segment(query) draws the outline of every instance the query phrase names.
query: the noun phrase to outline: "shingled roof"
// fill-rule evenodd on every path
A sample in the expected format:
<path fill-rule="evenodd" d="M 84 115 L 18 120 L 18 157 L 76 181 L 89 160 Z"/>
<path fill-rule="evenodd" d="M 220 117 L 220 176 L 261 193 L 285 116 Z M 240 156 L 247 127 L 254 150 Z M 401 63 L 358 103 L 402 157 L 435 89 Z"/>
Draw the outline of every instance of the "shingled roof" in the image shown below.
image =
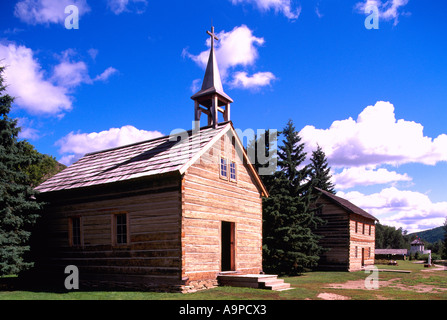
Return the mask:
<path fill-rule="evenodd" d="M 383 254 L 383 255 L 387 254 L 394 255 L 406 255 L 408 254 L 408 250 L 406 249 L 375 249 L 375 255 L 379 255 Z"/>
<path fill-rule="evenodd" d="M 379 220 L 367 212 L 353 204 L 347 200 L 337 196 L 331 193 L 326 191 L 319 188 L 314 188 L 317 190 L 323 195 L 336 204 L 342 207 L 348 211 L 349 212 L 362 216 L 366 218 L 371 219 L 378 221 Z"/>
<path fill-rule="evenodd" d="M 209 127 L 204 127 L 193 134 L 192 130 L 187 131 L 189 139 L 176 140 L 176 135 L 157 138 L 128 145 L 87 154 L 78 161 L 38 186 L 36 190 L 42 193 L 79 188 L 122 181 L 142 177 L 177 171 L 183 174 L 189 165 L 193 162 L 226 132 L 232 127 L 232 122 L 220 123 L 216 129 Z"/>

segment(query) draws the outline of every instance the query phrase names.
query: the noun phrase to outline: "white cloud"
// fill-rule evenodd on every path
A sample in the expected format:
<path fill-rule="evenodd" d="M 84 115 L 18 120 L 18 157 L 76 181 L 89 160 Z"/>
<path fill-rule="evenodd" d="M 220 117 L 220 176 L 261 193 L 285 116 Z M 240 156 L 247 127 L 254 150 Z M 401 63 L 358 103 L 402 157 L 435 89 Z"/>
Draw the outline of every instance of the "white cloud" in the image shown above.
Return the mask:
<path fill-rule="evenodd" d="M 223 77 L 227 76 L 228 69 L 238 66 L 249 66 L 253 65 L 258 57 L 258 51 L 256 45 L 263 45 L 265 41 L 261 38 L 255 37 L 250 29 L 245 24 L 228 32 L 223 31 L 217 34 L 219 40 L 215 45 L 215 52 L 219 67 L 220 72 Z M 209 49 L 202 52 L 198 55 L 189 54 L 185 49 L 182 54 L 189 57 L 205 70 L 208 61 L 209 53 Z M 206 42 L 207 46 L 211 46 L 209 37 Z"/>
<path fill-rule="evenodd" d="M 66 49 L 60 56 L 60 63 L 54 67 L 52 79 L 51 80 L 59 85 L 69 88 L 75 87 L 83 83 L 90 84 L 97 81 L 106 81 L 109 77 L 118 72 L 118 70 L 112 67 L 109 67 L 103 72 L 92 79 L 88 73 L 88 68 L 86 63 L 82 61 L 73 61 L 72 57 L 76 57 L 76 52 L 71 49 Z"/>
<path fill-rule="evenodd" d="M 380 192 L 369 195 L 365 195 L 356 191 L 346 193 L 338 191 L 337 195 L 350 201 L 378 218 L 382 224 L 399 227 L 412 232 L 438 227 L 443 224 L 447 215 L 447 202 L 432 202 L 428 196 L 422 193 L 414 191 L 400 190 L 394 187 L 390 187 L 382 190 Z"/>
<path fill-rule="evenodd" d="M 39 130 L 32 128 L 33 122 L 34 121 L 27 118 L 18 118 L 18 125 L 21 129 L 18 135 L 19 139 L 36 140 L 40 138 Z"/>
<path fill-rule="evenodd" d="M 281 13 L 289 19 L 292 20 L 296 20 L 299 16 L 301 12 L 301 7 L 297 7 L 296 9 L 292 9 L 292 5 L 291 0 L 231 0 L 232 4 L 234 5 L 248 3 L 246 4 L 251 4 L 257 7 L 257 9 L 263 12 L 270 11 L 268 10 L 273 10 L 277 13 Z"/>
<path fill-rule="evenodd" d="M 99 132 L 85 133 L 77 133 L 71 132 L 66 136 L 57 141 L 56 144 L 59 148 L 59 152 L 63 155 L 59 161 L 64 164 L 69 165 L 87 153 L 106 149 L 121 146 L 162 136 L 161 132 L 153 131 L 140 130 L 132 126 L 128 125 L 120 128 L 111 128 L 111 129 Z"/>
<path fill-rule="evenodd" d="M 109 67 L 102 73 L 94 78 L 93 81 L 106 81 L 109 77 L 118 72 L 118 70 L 112 67 Z"/>
<path fill-rule="evenodd" d="M 344 168 L 342 172 L 333 174 L 333 179 L 336 185 L 337 189 L 342 189 L 342 190 L 351 188 L 355 186 L 367 186 L 371 185 L 392 183 L 400 181 L 410 181 L 413 179 L 406 174 L 400 174 L 394 171 L 389 171 L 384 168 L 378 168 L 378 169 L 363 167 L 351 167 L 349 168 Z"/>
<path fill-rule="evenodd" d="M 124 12 L 134 12 L 138 14 L 139 14 L 143 13 L 146 9 L 148 2 L 145 0 L 108 0 L 108 6 L 111 11 L 115 14 L 118 15 Z"/>
<path fill-rule="evenodd" d="M 34 25 L 38 24 L 61 23 L 63 24 L 68 14 L 65 13 L 65 7 L 69 5 L 74 5 L 78 8 L 80 16 L 81 15 L 90 11 L 90 9 L 86 1 L 87 0 L 23 0 L 16 3 L 14 14 L 22 21 L 28 24 Z"/>
<path fill-rule="evenodd" d="M 203 80 L 199 79 L 194 79 L 192 82 L 191 86 L 190 87 L 192 93 L 196 93 L 200 88 L 200 82 Z"/>
<path fill-rule="evenodd" d="M 322 18 L 324 16 L 320 11 L 318 6 L 316 6 L 315 10 L 315 14 L 316 14 L 318 18 Z"/>
<path fill-rule="evenodd" d="M 257 47 L 265 43 L 265 39 L 254 36 L 252 31 L 245 25 L 241 25 L 228 32 L 222 31 L 217 35 L 220 40 L 215 44 L 215 53 L 219 66 L 219 70 L 224 82 L 227 78 L 233 78 L 233 84 L 243 88 L 252 88 L 256 85 L 260 86 L 269 84 L 275 77 L 271 72 L 259 72 L 249 78 L 246 72 L 237 72 L 231 77 L 231 73 L 237 68 L 253 67 L 259 56 Z M 190 58 L 205 70 L 208 61 L 209 53 L 209 49 L 204 51 L 197 55 L 192 55 L 185 48 L 181 54 Z M 209 48 L 211 46 L 210 39 L 207 39 L 206 43 Z M 249 85 L 244 87 L 244 84 Z"/>
<path fill-rule="evenodd" d="M 73 89 L 83 83 L 90 84 L 96 81 L 103 81 L 118 71 L 114 68 L 110 67 L 92 80 L 88 74 L 88 67 L 84 61 L 73 61 L 73 57 L 76 53 L 71 49 L 66 50 L 59 55 L 59 63 L 52 68 L 51 76 L 43 70 L 39 62 L 34 56 L 33 51 L 29 48 L 11 43 L 5 44 L 0 44 L 0 57 L 2 65 L 6 65 L 5 74 L 5 80 L 8 85 L 7 90 L 11 96 L 16 97 L 15 104 L 21 108 L 32 114 L 38 114 L 51 115 L 62 117 L 64 113 L 72 109 L 72 98 L 70 94 Z"/>
<path fill-rule="evenodd" d="M 270 72 L 258 72 L 251 76 L 247 76 L 247 72 L 238 72 L 234 74 L 232 83 L 231 83 L 233 87 L 252 88 L 257 88 L 265 86 L 270 85 L 272 81 L 277 78 Z"/>
<path fill-rule="evenodd" d="M 329 160 L 331 166 L 338 167 L 375 165 L 386 164 L 395 165 L 407 163 L 418 163 L 433 165 L 441 161 L 447 161 L 447 134 L 442 134 L 435 138 L 424 136 L 422 125 L 413 121 L 407 121 L 402 119 L 396 120 L 394 112 L 394 106 L 388 102 L 379 101 L 373 106 L 369 106 L 362 111 L 356 121 L 351 118 L 344 120 L 334 121 L 329 129 L 317 129 L 313 126 L 306 126 L 299 132 L 309 152 L 316 149 L 317 144 L 321 146 Z"/>
<path fill-rule="evenodd" d="M 15 103 L 22 108 L 33 114 L 39 113 L 39 114 L 62 115 L 63 113 L 72 109 L 72 104 L 71 97 L 69 97 L 67 88 L 62 86 L 56 85 L 45 78 L 45 73 L 38 62 L 33 56 L 32 50 L 23 46 L 17 46 L 13 44 L 6 45 L 0 44 L 0 58 L 3 59 L 2 64 L 6 66 L 5 73 L 5 80 L 8 85 L 7 90 L 10 95 L 16 97 Z"/>
<path fill-rule="evenodd" d="M 96 58 L 99 52 L 99 50 L 94 48 L 92 48 L 87 51 L 89 55 L 92 59 L 92 60 L 96 60 Z"/>
<path fill-rule="evenodd" d="M 401 12 L 401 8 L 408 4 L 408 0 L 391 0 L 383 2 L 383 4 L 381 0 L 367 0 L 364 2 L 360 2 L 355 5 L 355 9 L 361 13 L 365 13 L 365 9 L 369 6 L 374 6 L 378 8 L 379 12 L 379 18 L 386 20 L 394 20 L 394 25 L 398 25 L 398 19 L 400 15 L 410 15 L 406 12 Z"/>
<path fill-rule="evenodd" d="M 54 67 L 53 74 L 51 80 L 59 86 L 70 88 L 75 87 L 83 83 L 90 83 L 91 81 L 88 75 L 88 68 L 86 64 L 82 61 L 75 62 L 67 61 L 63 61 Z"/>

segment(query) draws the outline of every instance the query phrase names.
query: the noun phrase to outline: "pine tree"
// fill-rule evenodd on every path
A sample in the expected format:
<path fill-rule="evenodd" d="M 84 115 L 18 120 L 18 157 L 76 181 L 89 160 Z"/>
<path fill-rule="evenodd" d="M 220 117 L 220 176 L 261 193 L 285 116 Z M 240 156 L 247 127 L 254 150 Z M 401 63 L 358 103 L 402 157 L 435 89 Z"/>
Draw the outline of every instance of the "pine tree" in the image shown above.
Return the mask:
<path fill-rule="evenodd" d="M 18 141 L 18 136 L 20 129 L 17 125 L 17 120 L 10 119 L 8 116 L 14 99 L 3 91 L 7 90 L 3 80 L 3 75 L 4 67 L 0 67 L 0 275 L 11 274 L 16 274 L 30 267 L 33 263 L 25 261 L 24 255 L 29 249 L 28 241 L 30 236 L 30 231 L 38 216 L 36 211 L 42 206 L 33 199 L 35 193 L 29 183 L 28 176 L 21 170 L 38 161 L 38 158 L 30 156 L 26 151 L 25 141 Z"/>
<path fill-rule="evenodd" d="M 318 243 L 319 237 L 312 232 L 322 221 L 314 215 L 311 204 L 314 199 L 311 190 L 311 184 L 309 180 L 309 167 L 302 165 L 306 158 L 304 147 L 291 119 L 281 133 L 284 137 L 283 145 L 279 147 L 278 156 L 278 171 L 275 172 L 272 184 L 269 189 L 270 197 L 263 200 L 263 233 L 264 269 L 269 272 L 273 272 L 281 274 L 300 274 L 306 269 L 316 266 L 321 248 Z"/>
<path fill-rule="evenodd" d="M 326 156 L 324 152 L 320 146 L 318 146 L 316 151 L 313 151 L 310 160 L 311 164 L 310 165 L 310 178 L 312 182 L 313 186 L 329 192 L 335 194 L 334 184 L 331 182 L 332 177 L 330 173 L 330 168 Z"/>

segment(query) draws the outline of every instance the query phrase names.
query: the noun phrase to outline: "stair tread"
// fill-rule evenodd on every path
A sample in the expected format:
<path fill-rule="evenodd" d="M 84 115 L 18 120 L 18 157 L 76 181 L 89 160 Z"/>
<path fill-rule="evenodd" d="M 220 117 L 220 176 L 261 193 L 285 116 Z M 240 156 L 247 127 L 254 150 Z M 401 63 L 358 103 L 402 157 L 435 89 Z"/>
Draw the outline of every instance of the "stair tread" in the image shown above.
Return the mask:
<path fill-rule="evenodd" d="M 290 288 L 290 284 L 288 283 L 283 283 L 279 284 L 275 284 L 270 286 L 266 286 L 266 288 L 264 289 L 276 290 Z"/>
<path fill-rule="evenodd" d="M 290 283 L 285 283 L 283 279 L 278 279 L 277 275 L 253 274 L 219 274 L 218 278 L 220 285 L 228 286 L 245 287 L 257 288 L 269 290 L 280 291 L 291 289 Z"/>

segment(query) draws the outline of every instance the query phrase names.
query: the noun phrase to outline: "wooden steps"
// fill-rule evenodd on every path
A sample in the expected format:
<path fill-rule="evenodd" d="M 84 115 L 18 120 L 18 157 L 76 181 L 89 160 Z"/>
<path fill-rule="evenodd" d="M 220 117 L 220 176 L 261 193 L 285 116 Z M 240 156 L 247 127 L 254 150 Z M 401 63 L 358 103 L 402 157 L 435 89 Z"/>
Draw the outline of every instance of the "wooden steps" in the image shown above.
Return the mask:
<path fill-rule="evenodd" d="M 218 276 L 219 285 L 224 286 L 246 287 L 264 289 L 268 290 L 281 291 L 285 290 L 292 289 L 289 283 L 285 283 L 283 279 L 278 279 L 276 275 L 254 274 L 222 274 Z"/>

